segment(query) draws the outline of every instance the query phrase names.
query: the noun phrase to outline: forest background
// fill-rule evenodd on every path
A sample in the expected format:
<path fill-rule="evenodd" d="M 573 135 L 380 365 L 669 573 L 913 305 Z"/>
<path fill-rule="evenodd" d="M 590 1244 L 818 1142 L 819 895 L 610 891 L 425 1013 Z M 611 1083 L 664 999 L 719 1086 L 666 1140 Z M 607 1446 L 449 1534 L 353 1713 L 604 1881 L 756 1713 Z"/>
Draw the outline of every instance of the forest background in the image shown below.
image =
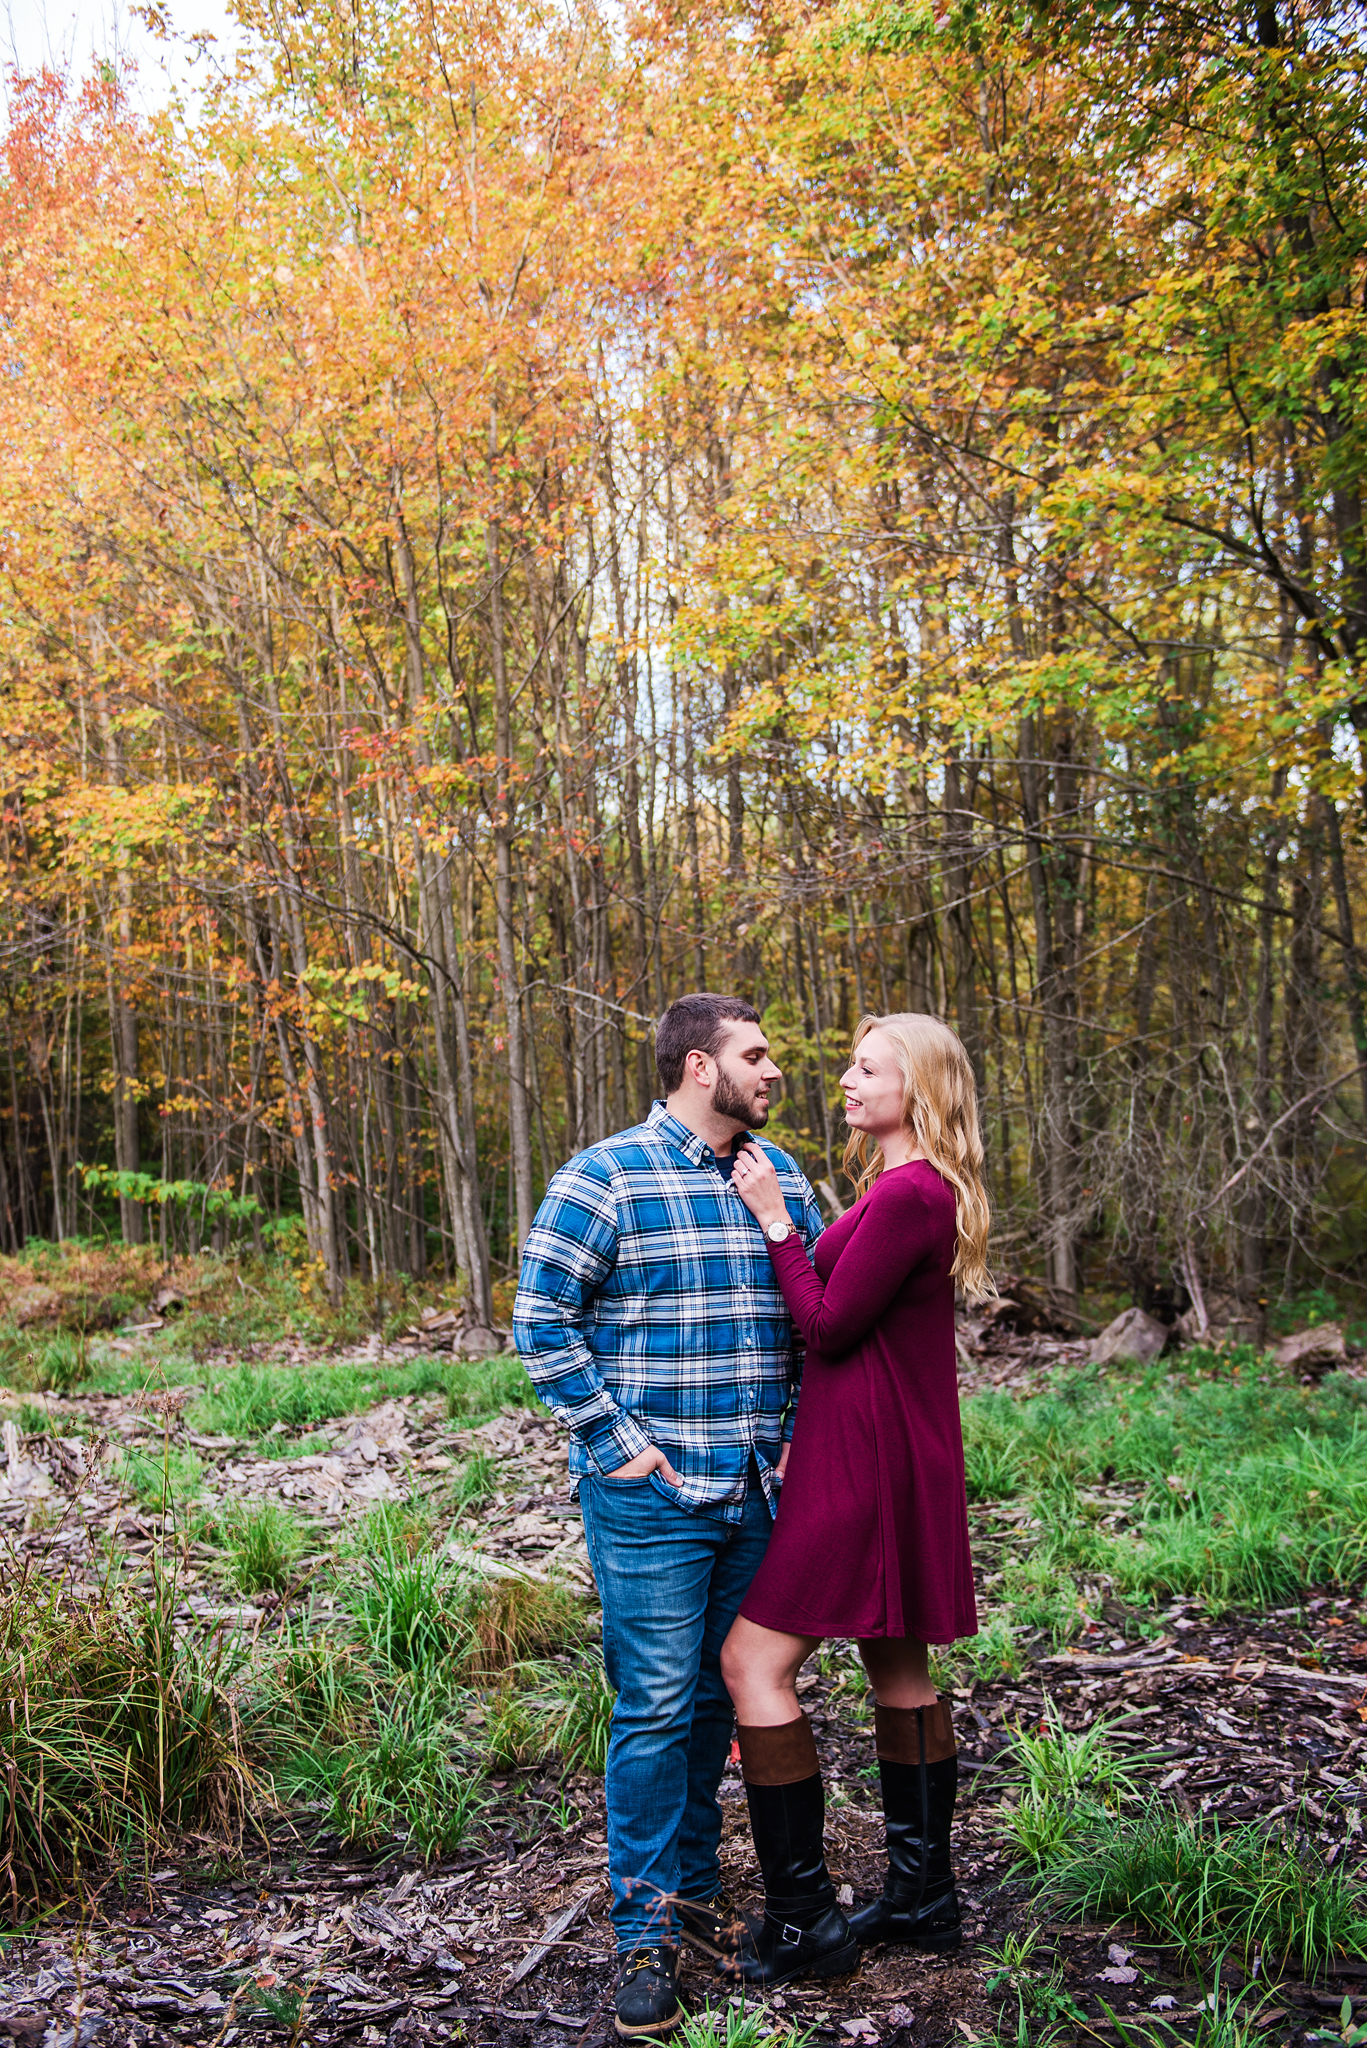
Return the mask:
<path fill-rule="evenodd" d="M 120 77 L 12 79 L 0 175 L 0 720 L 4 750 L 0 935 L 0 1248 L 118 1228 L 130 1242 L 292 1248 L 335 1302 L 349 1286 L 463 1276 L 480 1321 L 502 1312 L 541 1187 L 567 1153 L 637 1118 L 654 1092 L 650 1020 L 685 987 L 738 989 L 760 1004 L 787 1082 L 771 1129 L 840 1205 L 838 1077 L 861 1012 L 932 1009 L 961 1031 L 981 1079 L 1000 1266 L 1166 1309 L 1217 1295 L 1254 1331 L 1279 1294 L 1367 1282 L 1364 828 L 1367 824 L 1367 14 L 1360 5 L 922 6 L 915 0 L 691 0 L 596 10 L 592 0 L 243 0 L 247 50 L 193 109 L 136 118 Z"/>

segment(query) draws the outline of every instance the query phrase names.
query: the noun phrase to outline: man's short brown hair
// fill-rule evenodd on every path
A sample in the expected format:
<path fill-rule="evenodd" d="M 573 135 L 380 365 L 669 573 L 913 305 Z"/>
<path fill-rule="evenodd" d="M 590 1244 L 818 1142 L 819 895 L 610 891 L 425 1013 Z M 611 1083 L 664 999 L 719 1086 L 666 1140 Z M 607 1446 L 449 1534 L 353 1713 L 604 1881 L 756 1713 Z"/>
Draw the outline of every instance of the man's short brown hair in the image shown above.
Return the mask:
<path fill-rule="evenodd" d="M 666 1095 L 674 1093 L 682 1085 L 687 1054 L 694 1049 L 714 1058 L 725 1040 L 725 1026 L 732 1022 L 760 1023 L 758 1010 L 742 999 L 705 992 L 687 994 L 671 1004 L 659 1021 L 656 1033 L 655 1057 L 658 1074 Z"/>

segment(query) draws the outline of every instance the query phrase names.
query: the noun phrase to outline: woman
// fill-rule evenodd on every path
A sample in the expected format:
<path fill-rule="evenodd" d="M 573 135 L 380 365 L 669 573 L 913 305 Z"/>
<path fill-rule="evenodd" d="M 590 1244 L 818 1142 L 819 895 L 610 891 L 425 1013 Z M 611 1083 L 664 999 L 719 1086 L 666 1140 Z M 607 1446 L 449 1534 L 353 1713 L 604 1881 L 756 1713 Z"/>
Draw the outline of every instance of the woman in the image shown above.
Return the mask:
<path fill-rule="evenodd" d="M 859 1199 L 816 1243 L 814 1270 L 791 1227 L 772 1165 L 755 1147 L 738 1155 L 731 1186 L 764 1228 L 775 1270 L 808 1352 L 783 1494 L 768 1552 L 722 1651 L 722 1671 L 736 1707 L 743 1772 L 766 1898 L 765 1922 L 741 1952 L 739 1974 L 754 1984 L 853 1968 L 860 1944 L 895 1940 L 938 1951 L 959 1946 L 959 1914 L 948 1847 L 958 1770 L 950 1710 L 930 1684 L 927 1646 L 976 1633 L 956 1371 L 955 1282 L 971 1298 L 992 1292 L 985 1261 L 989 1223 L 972 1067 L 956 1034 L 931 1016 L 900 1014 L 862 1020 L 843 1084 L 850 1137 L 843 1160 Z M 871 1682 L 889 1867 L 882 1896 L 847 1922 L 837 1906 L 823 1857 L 823 1789 L 811 1727 L 796 1701 L 796 1673 L 818 1643 L 828 1637 L 855 1637 Z"/>

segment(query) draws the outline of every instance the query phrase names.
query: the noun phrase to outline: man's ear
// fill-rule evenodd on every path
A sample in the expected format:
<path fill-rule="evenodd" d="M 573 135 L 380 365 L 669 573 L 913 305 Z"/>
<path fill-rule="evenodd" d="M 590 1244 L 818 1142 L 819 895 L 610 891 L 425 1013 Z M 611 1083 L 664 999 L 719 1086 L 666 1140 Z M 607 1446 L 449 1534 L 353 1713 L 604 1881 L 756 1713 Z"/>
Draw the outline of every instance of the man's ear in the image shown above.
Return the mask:
<path fill-rule="evenodd" d="M 686 1055 L 685 1064 L 686 1069 L 697 1085 L 706 1088 L 710 1087 L 714 1077 L 710 1070 L 713 1063 L 708 1055 L 699 1051 L 691 1051 Z"/>

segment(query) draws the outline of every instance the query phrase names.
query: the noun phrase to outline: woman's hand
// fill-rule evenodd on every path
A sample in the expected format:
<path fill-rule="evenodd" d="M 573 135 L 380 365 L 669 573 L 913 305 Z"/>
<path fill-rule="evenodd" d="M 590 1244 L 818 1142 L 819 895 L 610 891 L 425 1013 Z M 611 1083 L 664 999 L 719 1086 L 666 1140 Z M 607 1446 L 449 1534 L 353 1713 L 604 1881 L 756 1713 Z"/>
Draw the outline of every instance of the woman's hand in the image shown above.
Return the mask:
<path fill-rule="evenodd" d="M 773 1222 L 790 1222 L 774 1166 L 765 1153 L 754 1145 L 745 1145 L 737 1151 L 731 1183 L 733 1189 L 761 1225 L 766 1228 Z"/>

